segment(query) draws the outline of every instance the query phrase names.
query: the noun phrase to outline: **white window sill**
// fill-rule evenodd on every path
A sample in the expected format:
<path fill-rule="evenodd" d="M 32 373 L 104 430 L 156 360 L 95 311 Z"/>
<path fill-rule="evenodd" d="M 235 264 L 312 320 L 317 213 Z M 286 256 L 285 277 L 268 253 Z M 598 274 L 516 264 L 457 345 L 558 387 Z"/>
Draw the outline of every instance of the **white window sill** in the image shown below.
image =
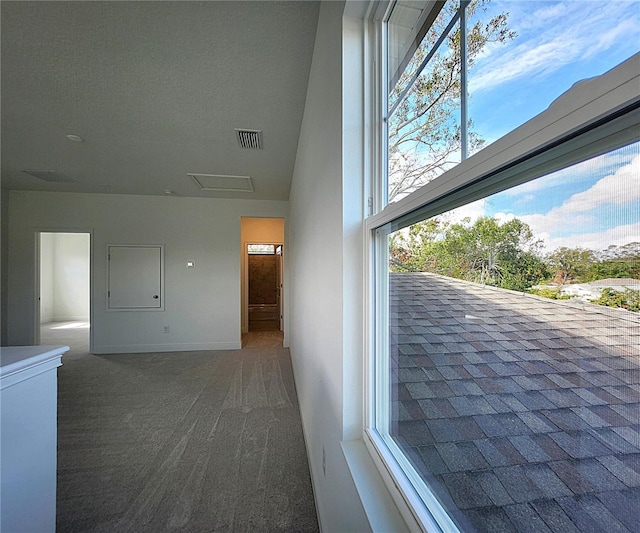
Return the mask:
<path fill-rule="evenodd" d="M 359 440 L 343 441 L 341 444 L 343 452 L 370 526 L 373 532 L 384 532 L 403 533 L 411 531 L 391 496 L 387 487 L 377 469 L 363 441 Z"/>

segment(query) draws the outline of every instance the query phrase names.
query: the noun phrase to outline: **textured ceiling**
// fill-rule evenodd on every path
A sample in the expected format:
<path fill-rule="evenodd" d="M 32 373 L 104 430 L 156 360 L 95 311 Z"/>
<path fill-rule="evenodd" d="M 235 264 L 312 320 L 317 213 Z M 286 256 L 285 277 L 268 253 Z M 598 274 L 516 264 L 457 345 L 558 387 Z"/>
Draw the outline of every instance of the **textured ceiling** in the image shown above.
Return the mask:
<path fill-rule="evenodd" d="M 1 2 L 1 135 L 2 187 L 15 189 L 160 195 L 168 188 L 183 196 L 288 200 L 317 25 L 318 3 L 306 1 L 112 2 L 77 1 L 71 2 Z M 202 191 L 186 173 L 252 176 L 254 193 Z M 264 150 L 248 150 L 239 147 L 234 128 L 263 130 Z M 75 181 L 71 183 L 49 183 L 24 173 L 24 169 L 53 171 Z M 69 134 L 80 135 L 86 142 L 74 143 L 65 137 Z"/>

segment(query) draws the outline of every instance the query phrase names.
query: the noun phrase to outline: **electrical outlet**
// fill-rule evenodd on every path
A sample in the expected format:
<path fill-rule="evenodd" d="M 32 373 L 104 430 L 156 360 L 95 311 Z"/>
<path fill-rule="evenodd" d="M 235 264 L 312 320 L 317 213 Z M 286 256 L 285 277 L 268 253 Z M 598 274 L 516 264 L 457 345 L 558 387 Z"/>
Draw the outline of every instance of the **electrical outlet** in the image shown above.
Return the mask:
<path fill-rule="evenodd" d="M 324 446 L 323 445 L 322 454 L 322 467 L 324 476 L 326 477 L 326 455 Z"/>
<path fill-rule="evenodd" d="M 164 333 L 167 334 L 170 332 L 170 329 L 168 325 L 164 325 L 163 330 Z"/>

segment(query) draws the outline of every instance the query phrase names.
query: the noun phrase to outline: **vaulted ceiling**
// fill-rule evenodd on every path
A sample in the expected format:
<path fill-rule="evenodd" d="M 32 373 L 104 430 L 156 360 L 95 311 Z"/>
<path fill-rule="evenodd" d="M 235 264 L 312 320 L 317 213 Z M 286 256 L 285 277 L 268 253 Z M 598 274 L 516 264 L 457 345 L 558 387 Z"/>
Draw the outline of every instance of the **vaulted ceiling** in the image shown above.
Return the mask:
<path fill-rule="evenodd" d="M 319 3 L 307 1 L 203 1 L 154 2 L 76 1 L 67 2 L 5 1 L 1 2 L 1 156 L 2 188 L 33 190 L 163 195 L 167 189 L 180 196 L 288 200 L 313 50 Z M 188 173 L 251 177 L 253 192 L 202 190 Z M 262 130 L 263 149 L 241 148 L 235 129 Z M 219 181 L 223 188 L 247 181 L 233 178 Z M 80 136 L 82 142 L 69 140 L 68 135 Z M 25 173 L 32 170 L 42 178 Z"/>

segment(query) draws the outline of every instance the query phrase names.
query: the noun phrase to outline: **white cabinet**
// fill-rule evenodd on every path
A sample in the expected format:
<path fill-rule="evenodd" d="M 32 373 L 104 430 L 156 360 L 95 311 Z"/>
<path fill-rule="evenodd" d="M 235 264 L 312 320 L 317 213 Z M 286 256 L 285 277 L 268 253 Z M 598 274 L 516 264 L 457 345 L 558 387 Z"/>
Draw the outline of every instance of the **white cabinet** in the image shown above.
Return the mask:
<path fill-rule="evenodd" d="M 55 532 L 56 504 L 57 422 L 57 367 L 61 365 L 61 357 L 70 347 L 40 346 L 0 347 L 0 531 L 9 533 L 34 532 Z"/>

